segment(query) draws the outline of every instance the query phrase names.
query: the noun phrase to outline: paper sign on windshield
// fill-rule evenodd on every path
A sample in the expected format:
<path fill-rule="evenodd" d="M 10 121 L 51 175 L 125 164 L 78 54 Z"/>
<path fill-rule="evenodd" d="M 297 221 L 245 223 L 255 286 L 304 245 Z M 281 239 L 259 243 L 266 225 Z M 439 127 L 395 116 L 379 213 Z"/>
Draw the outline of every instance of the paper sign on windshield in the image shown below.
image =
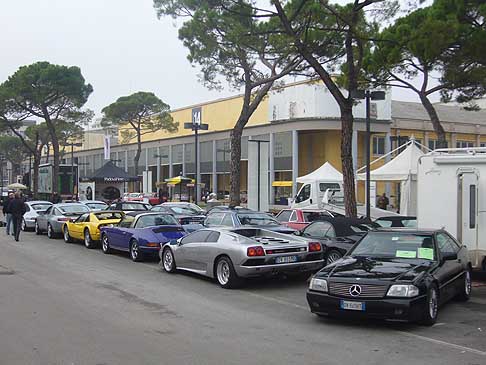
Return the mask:
<path fill-rule="evenodd" d="M 418 258 L 430 260 L 433 260 L 434 258 L 434 250 L 431 248 L 418 248 Z"/>
<path fill-rule="evenodd" d="M 416 258 L 417 256 L 417 255 L 416 251 L 409 251 L 397 250 L 396 253 L 396 257 L 399 258 Z"/>

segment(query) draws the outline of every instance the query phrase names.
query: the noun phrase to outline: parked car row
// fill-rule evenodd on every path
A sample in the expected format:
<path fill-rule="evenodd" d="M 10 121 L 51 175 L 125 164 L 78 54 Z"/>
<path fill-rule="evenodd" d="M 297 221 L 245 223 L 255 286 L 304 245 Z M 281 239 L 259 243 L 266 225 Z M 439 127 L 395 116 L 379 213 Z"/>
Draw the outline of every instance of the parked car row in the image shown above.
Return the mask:
<path fill-rule="evenodd" d="M 128 252 L 132 261 L 141 261 L 150 256 L 159 256 L 161 268 L 166 272 L 188 271 L 212 278 L 223 288 L 237 288 L 248 278 L 282 274 L 307 278 L 312 275 L 306 295 L 311 312 L 321 316 L 362 317 L 414 321 L 429 325 L 435 323 L 440 306 L 453 298 L 467 300 L 471 293 L 471 268 L 467 248 L 459 243 L 444 230 L 419 230 L 415 228 L 393 228 L 398 225 L 413 225 L 413 217 L 382 219 L 378 222 L 333 216 L 324 212 L 312 211 L 313 216 L 302 214 L 306 224 L 301 231 L 282 225 L 280 221 L 268 214 L 240 208 L 215 207 L 206 214 L 195 207 L 179 204 L 166 204 L 148 209 L 128 204 L 145 204 L 140 202 L 119 202 L 102 211 L 90 210 L 86 204 L 72 203 L 56 204 L 47 207 L 38 202 L 30 202 L 31 212 L 42 212 L 34 218 L 36 234 L 46 231 L 51 239 L 62 233 L 65 242 L 83 241 L 87 248 L 99 247 L 107 255 L 115 250 Z"/>

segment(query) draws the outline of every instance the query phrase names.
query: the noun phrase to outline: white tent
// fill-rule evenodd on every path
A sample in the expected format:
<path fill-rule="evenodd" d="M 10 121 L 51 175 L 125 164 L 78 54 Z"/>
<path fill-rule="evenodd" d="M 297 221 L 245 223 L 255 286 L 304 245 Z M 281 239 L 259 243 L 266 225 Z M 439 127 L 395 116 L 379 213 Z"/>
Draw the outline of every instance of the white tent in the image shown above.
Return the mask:
<path fill-rule="evenodd" d="M 335 168 L 329 162 L 325 162 L 322 166 L 310 173 L 304 176 L 296 178 L 297 183 L 309 183 L 317 181 L 336 182 L 340 183 L 343 181 L 343 177 L 342 173 Z"/>
<path fill-rule="evenodd" d="M 419 147 L 420 146 L 413 138 L 406 145 L 405 149 L 394 158 L 382 166 L 370 172 L 370 177 L 371 181 L 392 181 L 401 182 L 400 213 L 404 215 L 416 215 L 416 203 L 417 198 L 416 191 L 416 184 L 418 160 L 424 154 Z M 357 173 L 357 180 L 366 180 L 366 172 Z M 367 167 L 363 167 L 357 171 L 363 171 Z M 381 158 L 382 160 L 386 155 Z M 393 150 L 390 154 L 394 152 Z"/>

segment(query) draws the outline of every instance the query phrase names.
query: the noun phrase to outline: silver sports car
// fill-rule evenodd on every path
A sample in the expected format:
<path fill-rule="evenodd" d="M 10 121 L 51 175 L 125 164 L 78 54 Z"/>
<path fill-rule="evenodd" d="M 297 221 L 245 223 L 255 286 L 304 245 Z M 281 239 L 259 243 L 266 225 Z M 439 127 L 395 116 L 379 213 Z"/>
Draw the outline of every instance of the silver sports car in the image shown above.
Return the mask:
<path fill-rule="evenodd" d="M 41 212 L 45 212 L 53 203 L 46 201 L 29 201 L 25 203 L 26 205 L 26 212 L 23 217 L 21 228 L 24 231 L 30 230 L 34 229 L 36 220 L 40 213 Z"/>
<path fill-rule="evenodd" d="M 160 264 L 166 272 L 172 273 L 179 269 L 193 272 L 216 279 L 223 288 L 233 288 L 238 286 L 243 278 L 262 276 L 281 273 L 299 273 L 308 274 L 323 267 L 323 253 L 321 244 L 298 236 L 284 234 L 258 228 L 239 228 L 235 229 L 215 228 L 206 228 L 194 232 L 182 238 L 165 244 L 159 252 L 161 260 Z"/>
<path fill-rule="evenodd" d="M 90 209 L 86 205 L 78 203 L 58 203 L 60 204 L 55 204 L 48 208 L 48 210 L 38 216 L 35 223 L 35 229 L 36 235 L 46 231 L 49 238 L 54 238 L 62 233 L 62 227 L 65 222 L 69 220 L 74 220 L 84 213 L 90 212 Z"/>

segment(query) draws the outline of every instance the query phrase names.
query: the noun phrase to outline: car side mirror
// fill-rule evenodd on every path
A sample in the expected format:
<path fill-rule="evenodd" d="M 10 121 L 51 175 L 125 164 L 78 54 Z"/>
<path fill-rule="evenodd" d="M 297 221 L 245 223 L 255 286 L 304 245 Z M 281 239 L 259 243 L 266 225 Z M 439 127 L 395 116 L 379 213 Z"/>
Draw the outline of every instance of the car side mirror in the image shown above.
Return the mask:
<path fill-rule="evenodd" d="M 294 235 L 301 236 L 304 234 L 302 232 L 297 230 L 297 231 L 294 232 Z"/>
<path fill-rule="evenodd" d="M 445 253 L 442 255 L 442 259 L 445 261 L 450 261 L 457 260 L 458 256 L 457 258 L 457 253 Z"/>
<path fill-rule="evenodd" d="M 179 241 L 178 243 L 178 240 L 174 239 L 172 240 L 170 240 L 169 244 L 172 245 L 178 245 Z"/>

